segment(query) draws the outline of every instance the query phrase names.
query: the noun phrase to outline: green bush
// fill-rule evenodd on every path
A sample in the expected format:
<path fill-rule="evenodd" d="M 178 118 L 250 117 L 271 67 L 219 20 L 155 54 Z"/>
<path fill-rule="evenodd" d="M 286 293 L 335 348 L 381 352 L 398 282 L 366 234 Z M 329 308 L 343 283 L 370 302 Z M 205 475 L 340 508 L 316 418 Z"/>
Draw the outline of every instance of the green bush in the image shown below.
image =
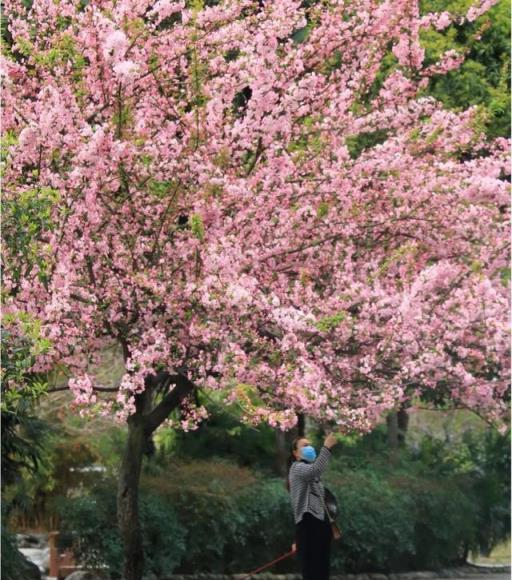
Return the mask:
<path fill-rule="evenodd" d="M 338 572 L 397 572 L 409 570 L 434 569 L 464 563 L 469 551 L 477 546 L 482 507 L 475 479 L 457 475 L 440 479 L 434 475 L 429 477 L 407 472 L 403 467 L 392 473 L 378 473 L 369 469 L 353 472 L 342 478 L 331 473 L 330 486 L 338 497 L 341 507 L 340 522 L 344 535 L 342 543 L 333 550 L 332 568 Z"/>
<path fill-rule="evenodd" d="M 333 565 L 336 570 L 349 572 L 380 571 L 384 572 L 420 569 L 435 569 L 464 562 L 470 551 L 487 555 L 496 545 L 509 538 L 510 504 L 510 433 L 501 435 L 495 430 L 467 431 L 461 437 L 447 440 L 424 436 L 417 451 L 405 449 L 393 457 L 385 446 L 384 433 L 377 430 L 368 437 L 356 443 L 350 441 L 336 452 L 327 479 L 341 502 L 341 523 L 346 533 L 343 544 L 333 552 Z"/>
<path fill-rule="evenodd" d="M 7 530 L 2 524 L 1 535 L 1 540 L 2 552 L 0 561 L 1 577 L 5 580 L 37 580 L 42 578 L 38 568 L 24 557 L 17 548 L 15 536 L 7 531 Z"/>
<path fill-rule="evenodd" d="M 211 413 L 211 417 L 202 423 L 197 430 L 190 432 L 176 431 L 171 428 L 161 427 L 155 435 L 157 451 L 156 461 L 165 463 L 171 454 L 174 460 L 178 459 L 189 461 L 212 459 L 228 460 L 243 467 L 271 472 L 275 470 L 274 450 L 275 446 L 275 430 L 267 425 L 260 425 L 257 429 L 251 426 L 242 424 L 240 420 L 241 412 L 232 410 L 231 412 L 226 411 L 224 404 L 216 401 L 209 397 L 203 399 L 199 398 L 199 403 L 206 405 Z"/>
<path fill-rule="evenodd" d="M 332 563 L 334 572 L 394 572 L 418 569 L 432 569 L 458 564 L 466 558 L 469 549 L 478 549 L 480 531 L 484 522 L 496 521 L 496 514 L 506 509 L 506 494 L 500 498 L 493 494 L 481 496 L 481 490 L 486 487 L 503 490 L 496 482 L 507 480 L 506 470 L 494 464 L 501 461 L 503 448 L 494 441 L 495 460 L 490 459 L 489 445 L 475 443 L 486 466 L 476 466 L 478 452 L 470 451 L 467 441 L 449 449 L 442 443 L 425 442 L 425 448 L 413 458 L 407 451 L 395 462 L 390 462 L 381 437 L 377 433 L 371 443 L 378 448 L 378 457 L 371 456 L 370 442 L 361 442 L 365 457 L 356 458 L 355 447 L 347 450 L 352 457 L 351 469 L 343 469 L 344 453 L 341 449 L 325 479 L 340 501 L 340 521 L 344 534 L 343 542 L 333 545 Z M 166 496 L 175 506 L 179 519 L 187 530 L 187 548 L 177 573 L 208 572 L 226 573 L 248 571 L 288 551 L 295 532 L 288 495 L 281 480 L 262 477 L 229 463 L 216 460 L 176 465 L 172 478 L 163 479 L 158 473 L 146 479 L 147 492 Z M 292 559 L 274 567 L 275 572 L 298 571 L 298 562 Z M 495 526 L 495 541 L 506 536 L 506 527 Z"/>
<path fill-rule="evenodd" d="M 338 498 L 343 539 L 332 547 L 332 573 L 394 572 L 445 567 L 462 563 L 470 550 L 485 552 L 507 537 L 510 509 L 508 504 L 510 452 L 507 446 L 508 437 L 489 432 L 468 435 L 454 443 L 426 437 L 415 452 L 404 450 L 391 461 L 382 434 L 376 433 L 369 440 L 347 444 L 339 448 L 325 477 L 326 482 Z M 288 551 L 296 533 L 289 498 L 283 481 L 219 459 L 186 462 L 174 460 L 145 469 L 141 484 L 141 519 L 144 530 L 147 559 L 146 573 L 231 573 L 248 572 Z M 113 481 L 86 497 L 69 501 L 63 513 L 64 522 L 81 536 L 81 550 L 90 563 L 95 558 L 118 572 L 121 553 L 115 518 L 115 485 Z M 299 566 L 297 559 L 289 559 L 271 569 L 275 573 L 298 572 Z"/>
<path fill-rule="evenodd" d="M 417 548 L 414 560 L 411 564 L 418 569 L 434 569 L 449 565 L 455 565 L 465 563 L 470 544 L 474 546 L 477 522 L 478 505 L 467 491 L 464 480 L 431 481 L 429 485 L 415 491 L 416 507 L 415 544 Z"/>
<path fill-rule="evenodd" d="M 442 441 L 430 438 L 423 439 L 417 460 L 422 472 L 429 472 L 441 482 L 455 480 L 459 488 L 471 503 L 467 511 L 472 517 L 472 528 L 474 532 L 465 549 L 465 554 L 469 550 L 486 556 L 496 546 L 510 537 L 510 483 L 511 461 L 510 432 L 501 434 L 494 430 L 487 430 L 483 432 L 466 431 L 460 440 L 450 444 Z"/>
<path fill-rule="evenodd" d="M 334 546 L 332 564 L 334 570 L 345 572 L 398 570 L 402 568 L 404 562 L 410 562 L 415 555 L 414 532 L 415 521 L 414 506 L 414 498 L 405 493 L 398 493 L 383 476 L 369 470 L 362 470 L 341 478 L 331 477 L 329 486 L 338 498 L 341 510 L 339 521 L 343 535 L 342 544 Z"/>
<path fill-rule="evenodd" d="M 87 565 L 93 568 L 107 566 L 113 578 L 119 577 L 121 572 L 122 554 L 122 547 L 117 526 L 116 511 L 116 487 L 114 482 L 104 483 L 98 486 L 88 495 L 62 501 L 59 511 L 62 520 L 61 533 L 72 532 L 79 538 L 74 547 L 77 557 Z M 178 522 L 174 510 L 163 498 L 142 493 L 140 499 L 140 517 L 144 535 L 145 565 L 146 573 L 161 575 L 171 573 L 181 560 L 185 547 L 183 529 Z"/>
<path fill-rule="evenodd" d="M 186 553 L 178 570 L 179 573 L 211 572 L 226 573 L 247 572 L 289 550 L 294 538 L 293 525 L 288 496 L 281 481 L 277 480 L 259 481 L 254 487 L 232 495 L 203 495 L 188 492 L 186 501 L 177 508 L 183 521 L 187 521 L 188 540 Z"/>
<path fill-rule="evenodd" d="M 76 556 L 83 562 L 92 568 L 108 566 L 113 572 L 122 560 L 122 550 L 116 522 L 116 505 L 115 486 L 108 488 L 98 487 L 89 495 L 69 499 L 65 498 L 55 499 L 61 520 L 61 534 L 66 534 L 74 531 L 80 539 L 75 544 Z"/>
<path fill-rule="evenodd" d="M 264 560 L 271 560 L 281 553 L 289 549 L 294 537 L 293 522 L 287 493 L 281 480 L 266 479 L 252 471 L 229 462 L 216 459 L 181 463 L 174 461 L 164 471 L 166 478 L 161 473 L 145 475 L 142 485 L 148 495 L 166 497 L 175 507 L 179 520 L 187 531 L 187 547 L 181 563 L 175 572 L 180 573 L 213 572 L 228 573 L 257 568 Z M 172 468 L 172 478 L 168 475 Z"/>

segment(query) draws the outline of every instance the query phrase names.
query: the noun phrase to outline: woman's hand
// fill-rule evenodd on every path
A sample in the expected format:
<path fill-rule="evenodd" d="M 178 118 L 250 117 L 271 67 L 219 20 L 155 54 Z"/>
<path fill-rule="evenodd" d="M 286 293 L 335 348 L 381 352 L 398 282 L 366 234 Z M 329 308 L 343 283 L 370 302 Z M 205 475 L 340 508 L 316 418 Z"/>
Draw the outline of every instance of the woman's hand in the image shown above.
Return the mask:
<path fill-rule="evenodd" d="M 296 543 L 293 543 L 292 546 L 291 550 L 295 553 L 297 550 Z"/>
<path fill-rule="evenodd" d="M 338 441 L 337 440 L 336 435 L 333 433 L 329 433 L 325 439 L 324 444 L 329 449 L 336 445 Z"/>

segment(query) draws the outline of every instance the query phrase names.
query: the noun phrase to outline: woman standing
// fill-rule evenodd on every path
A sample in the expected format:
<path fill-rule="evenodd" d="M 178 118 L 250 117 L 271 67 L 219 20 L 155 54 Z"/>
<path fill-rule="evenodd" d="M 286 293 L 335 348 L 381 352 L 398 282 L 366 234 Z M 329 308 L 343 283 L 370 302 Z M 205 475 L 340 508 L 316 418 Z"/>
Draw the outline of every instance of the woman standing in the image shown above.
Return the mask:
<path fill-rule="evenodd" d="M 289 461 L 290 465 L 288 480 L 288 484 L 296 529 L 296 548 L 302 564 L 302 572 L 303 580 L 328 580 L 330 564 L 330 549 L 332 538 L 332 530 L 324 508 L 324 487 L 320 479 L 321 474 L 325 471 L 331 457 L 331 449 L 337 442 L 335 434 L 328 434 L 318 455 L 308 438 L 297 438 L 292 445 L 292 454 Z"/>

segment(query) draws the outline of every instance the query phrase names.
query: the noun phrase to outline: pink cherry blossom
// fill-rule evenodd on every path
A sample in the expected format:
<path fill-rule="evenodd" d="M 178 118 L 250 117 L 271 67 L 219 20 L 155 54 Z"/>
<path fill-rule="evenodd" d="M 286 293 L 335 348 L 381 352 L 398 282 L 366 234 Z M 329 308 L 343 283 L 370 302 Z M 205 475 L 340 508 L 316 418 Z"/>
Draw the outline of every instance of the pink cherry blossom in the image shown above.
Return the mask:
<path fill-rule="evenodd" d="M 509 139 L 488 140 L 480 129 L 479 108 L 451 112 L 432 97 L 420 96 L 430 77 L 458 68 L 466 55 L 448 51 L 433 65 L 425 66 L 420 31 L 431 26 L 441 31 L 453 20 L 447 12 L 420 16 L 418 2 L 407 0 L 330 1 L 306 7 L 298 0 L 260 3 L 252 0 L 230 0 L 201 9 L 173 0 L 93 0 L 85 6 L 75 0 L 35 0 L 30 10 L 19 0 L 6 0 L 4 17 L 13 40 L 3 56 L 4 105 L 3 132 L 9 137 L 4 170 L 4 307 L 14 330 L 22 334 L 25 317 L 37 322 L 50 347 L 36 358 L 35 371 L 66 367 L 77 408 L 125 420 L 159 397 L 171 396 L 181 379 L 243 410 L 243 420 L 287 429 L 294 425 L 297 411 L 359 431 L 370 431 L 386 412 L 433 389 L 456 405 L 472 409 L 500 425 L 508 415 L 509 360 L 507 267 L 509 263 Z M 123 357 L 124 369 L 112 392 L 99 383 L 93 370 L 104 350 L 116 347 Z M 192 430 L 209 412 L 186 396 L 169 420 L 176 428 Z M 375 83 L 390 47 L 399 64 L 380 83 Z M 479 17 L 495 3 L 483 0 L 470 8 L 461 23 Z M 13 217 L 36 207 L 37 232 Z M 356 154 L 355 142 L 371 133 L 382 137 Z M 301 43 L 291 37 L 309 23 L 309 32 Z M 50 67 L 49 47 L 57 60 Z M 156 387 L 150 379 L 163 376 Z"/>

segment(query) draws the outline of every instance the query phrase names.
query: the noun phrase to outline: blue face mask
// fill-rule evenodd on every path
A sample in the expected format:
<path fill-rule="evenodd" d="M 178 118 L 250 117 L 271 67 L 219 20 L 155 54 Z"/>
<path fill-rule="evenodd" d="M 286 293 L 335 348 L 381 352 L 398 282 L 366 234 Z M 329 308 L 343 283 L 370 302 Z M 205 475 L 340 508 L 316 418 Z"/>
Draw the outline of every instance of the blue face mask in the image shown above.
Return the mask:
<path fill-rule="evenodd" d="M 309 462 L 314 462 L 317 456 L 316 451 L 312 446 L 308 445 L 301 448 L 301 452 L 300 454 L 302 458 L 303 459 Z"/>

